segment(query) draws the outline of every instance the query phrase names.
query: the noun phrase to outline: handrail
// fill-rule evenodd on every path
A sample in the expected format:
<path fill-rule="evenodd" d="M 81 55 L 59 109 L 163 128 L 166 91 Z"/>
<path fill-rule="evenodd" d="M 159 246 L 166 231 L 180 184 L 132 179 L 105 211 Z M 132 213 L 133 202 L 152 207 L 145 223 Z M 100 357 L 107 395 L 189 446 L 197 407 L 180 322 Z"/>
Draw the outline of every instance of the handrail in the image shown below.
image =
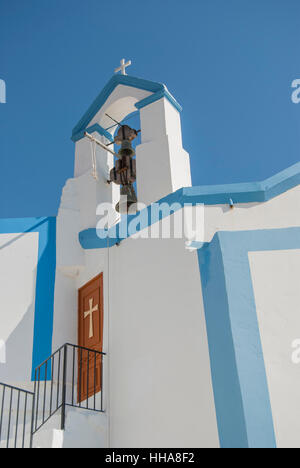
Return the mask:
<path fill-rule="evenodd" d="M 30 391 L 13 386 L 0 381 L 0 386 L 3 386 L 8 388 L 14 390 L 29 394 L 33 396 L 34 396 L 34 393 Z"/>
<path fill-rule="evenodd" d="M 14 448 L 23 448 L 27 445 L 32 448 L 34 434 L 54 415 L 61 409 L 61 429 L 65 429 L 66 406 L 89 410 L 100 413 L 104 413 L 103 404 L 103 361 L 106 353 L 77 345 L 66 343 L 55 351 L 49 358 L 36 367 L 33 392 L 0 382 L 0 388 L 4 389 L 0 395 L 0 445 L 4 427 L 6 435 L 6 447 L 9 448 L 13 423 L 14 427 Z M 20 412 L 24 413 L 21 425 L 20 420 Z M 21 443 L 18 444 L 18 436 L 21 432 Z"/>
<path fill-rule="evenodd" d="M 81 346 L 68 343 L 65 344 L 68 346 L 70 346 L 75 348 L 80 349 L 87 351 L 92 351 L 96 353 L 97 354 L 99 354 L 105 356 L 108 354 L 106 353 L 101 351 L 93 350 L 92 349 Z"/>
<path fill-rule="evenodd" d="M 5 430 L 6 436 L 6 448 L 10 448 L 10 444 L 12 428 L 14 422 L 14 448 L 24 448 L 28 445 L 28 448 L 32 448 L 32 431 L 34 404 L 35 396 L 32 392 L 7 384 L 0 382 L 0 389 L 2 388 L 0 420 L 0 443 L 1 445 L 2 435 Z M 31 407 L 31 419 L 28 411 L 28 407 Z M 18 445 L 18 435 L 21 434 L 20 442 Z M 6 409 L 8 409 L 7 414 L 7 419 L 6 416 Z M 7 401 L 8 407 L 6 404 Z"/>
<path fill-rule="evenodd" d="M 61 430 L 65 428 L 66 407 L 68 406 L 90 410 L 96 412 L 103 412 L 103 359 L 106 354 L 102 352 L 77 345 L 66 343 L 35 369 L 35 416 L 33 424 L 33 435 L 55 414 L 61 409 Z"/>
<path fill-rule="evenodd" d="M 68 346 L 80 349 L 87 351 L 92 351 L 98 354 L 105 356 L 108 354 L 106 353 L 94 350 L 92 350 L 88 348 L 77 345 L 72 344 L 68 343 L 66 343 L 59 348 L 49 357 L 38 366 L 35 368 L 36 370 L 43 366 L 43 365 L 57 353 L 61 350 L 66 346 Z"/>
<path fill-rule="evenodd" d="M 89 348 L 85 348 L 84 346 L 75 345 L 70 343 L 66 343 L 63 345 L 55 351 L 56 352 L 50 355 L 52 356 L 50 356 L 38 366 L 34 369 L 36 370 L 43 366 L 50 359 L 56 354 L 60 351 L 66 346 L 72 346 L 75 348 L 83 349 L 85 351 L 92 351 L 98 354 L 102 354 L 102 356 L 106 356 L 107 354 L 100 351 L 93 350 Z"/>

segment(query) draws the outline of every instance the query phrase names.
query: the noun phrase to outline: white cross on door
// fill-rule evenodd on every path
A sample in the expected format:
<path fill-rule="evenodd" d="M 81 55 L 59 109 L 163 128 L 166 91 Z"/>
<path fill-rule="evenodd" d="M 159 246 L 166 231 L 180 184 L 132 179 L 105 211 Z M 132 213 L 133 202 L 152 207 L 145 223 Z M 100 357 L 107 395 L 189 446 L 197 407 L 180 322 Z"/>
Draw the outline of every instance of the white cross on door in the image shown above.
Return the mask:
<path fill-rule="evenodd" d="M 98 311 L 99 305 L 96 305 L 94 308 L 93 305 L 93 298 L 92 298 L 90 299 L 89 300 L 89 305 L 90 309 L 88 311 L 84 312 L 84 319 L 88 318 L 89 316 L 89 338 L 93 338 L 94 334 L 93 323 L 93 313 L 97 311 Z"/>

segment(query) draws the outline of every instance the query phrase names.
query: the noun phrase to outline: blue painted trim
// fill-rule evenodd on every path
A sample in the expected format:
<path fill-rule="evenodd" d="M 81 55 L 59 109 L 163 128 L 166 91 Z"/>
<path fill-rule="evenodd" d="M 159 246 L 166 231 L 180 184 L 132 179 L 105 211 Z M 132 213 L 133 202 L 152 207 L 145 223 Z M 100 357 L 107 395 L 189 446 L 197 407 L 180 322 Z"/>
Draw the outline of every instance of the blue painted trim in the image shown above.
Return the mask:
<path fill-rule="evenodd" d="M 0 219 L 0 234 L 21 234 L 32 232 L 39 232 L 39 243 L 36 285 L 35 310 L 33 341 L 32 364 L 32 373 L 31 377 L 34 381 L 34 370 L 37 366 L 51 355 L 52 351 L 53 319 L 54 293 L 56 262 L 56 218 L 51 217 L 49 218 L 30 218 L 8 219 Z"/>
<path fill-rule="evenodd" d="M 175 108 L 177 110 L 181 113 L 183 109 L 180 105 L 169 92 L 165 87 L 164 89 L 159 91 L 144 99 L 135 104 L 135 107 L 140 110 L 141 109 L 147 106 L 152 103 L 157 101 L 163 98 L 166 98 Z"/>
<path fill-rule="evenodd" d="M 199 255 L 199 261 L 202 284 L 202 289 L 210 356 L 212 378 L 215 400 L 215 404 L 219 435 L 221 448 L 244 448 L 248 446 L 248 441 L 245 421 L 243 415 L 243 406 L 238 374 L 235 358 L 235 353 L 230 321 L 223 261 L 219 239 L 216 235 L 209 248 Z"/>
<path fill-rule="evenodd" d="M 103 249 L 108 247 L 112 247 L 121 242 L 121 241 L 116 235 L 112 236 L 112 229 L 109 234 L 107 238 L 98 237 L 97 232 L 94 228 L 90 228 L 79 233 L 79 241 L 81 245 L 84 249 L 90 250 L 95 249 Z"/>
<path fill-rule="evenodd" d="M 199 202 L 207 205 L 226 204 L 230 204 L 230 199 L 234 204 L 241 203 L 262 202 L 267 201 L 296 186 L 300 185 L 300 163 L 296 163 L 296 164 L 269 178 L 261 182 L 234 184 L 211 186 L 206 186 L 192 187 L 183 189 L 183 197 L 189 199 L 190 203 L 194 203 Z"/>
<path fill-rule="evenodd" d="M 276 444 L 268 387 L 257 317 L 256 307 L 249 262 L 248 253 L 252 251 L 263 251 L 300 249 L 300 228 L 295 228 L 217 233 L 208 248 L 198 252 L 210 354 L 214 393 L 221 447 L 275 448 Z"/>
<path fill-rule="evenodd" d="M 130 76 L 126 75 L 114 75 L 106 85 L 98 96 L 74 128 L 72 134 L 72 139 L 74 137 L 85 129 L 101 108 L 111 94 L 118 85 L 123 85 L 140 89 L 154 93 L 160 91 L 167 90 L 163 84 Z M 169 99 L 173 98 L 172 99 L 176 102 L 174 98 L 169 94 Z"/>
<path fill-rule="evenodd" d="M 105 137 L 111 142 L 113 142 L 113 138 L 111 134 L 106 130 L 98 124 L 93 124 L 95 125 L 90 126 L 74 135 L 72 135 L 71 140 L 74 142 L 76 142 L 80 140 L 85 137 L 84 136 L 85 132 L 87 132 L 91 134 L 94 132 L 96 132 L 100 135 Z"/>
<path fill-rule="evenodd" d="M 185 205 L 193 205 L 202 204 L 209 205 L 228 204 L 228 206 L 244 203 L 264 202 L 289 190 L 300 184 L 300 162 L 270 178 L 262 182 L 213 186 L 190 187 L 181 189 L 163 198 L 157 202 L 160 206 L 165 203 L 170 205 L 177 204 L 177 209 L 181 208 Z M 107 248 L 106 239 L 99 239 L 99 236 L 103 238 L 103 233 L 93 228 L 79 233 L 79 239 L 81 246 L 85 249 Z M 150 205 L 140 213 L 134 216 L 129 217 L 129 221 L 140 218 L 143 219 L 143 229 L 160 220 L 167 216 L 161 213 L 159 219 L 151 219 L 150 213 L 151 207 Z M 118 235 L 119 230 L 125 232 L 124 224 L 125 220 L 122 224 L 109 231 L 110 245 L 111 247 L 120 241 L 120 238 L 124 239 L 131 236 Z M 137 232 L 141 231 L 141 227 L 137 225 Z"/>

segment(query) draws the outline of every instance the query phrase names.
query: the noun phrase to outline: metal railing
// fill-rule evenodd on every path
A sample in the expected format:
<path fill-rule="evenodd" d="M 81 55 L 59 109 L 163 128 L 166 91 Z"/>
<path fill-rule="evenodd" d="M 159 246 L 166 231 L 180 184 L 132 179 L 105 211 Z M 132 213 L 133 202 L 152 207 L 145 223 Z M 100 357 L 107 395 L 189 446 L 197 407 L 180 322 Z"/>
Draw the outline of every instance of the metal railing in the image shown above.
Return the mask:
<path fill-rule="evenodd" d="M 34 434 L 53 416 L 61 409 L 60 422 L 61 429 L 65 430 L 66 406 L 73 407 L 103 413 L 103 360 L 106 354 L 95 350 L 67 343 L 60 348 L 39 366 L 35 369 L 34 393 L 0 382 L 0 448 L 32 448 Z"/>
<path fill-rule="evenodd" d="M 61 409 L 61 429 L 65 430 L 66 406 L 85 409 L 101 413 L 104 412 L 103 407 L 103 361 L 105 353 L 79 346 L 66 343 L 39 366 L 35 369 L 35 388 L 34 417 L 32 431 L 33 435 L 53 416 Z"/>
<path fill-rule="evenodd" d="M 33 419 L 34 397 L 34 393 L 15 387 L 6 384 L 0 383 L 0 448 L 32 448 L 32 429 Z"/>

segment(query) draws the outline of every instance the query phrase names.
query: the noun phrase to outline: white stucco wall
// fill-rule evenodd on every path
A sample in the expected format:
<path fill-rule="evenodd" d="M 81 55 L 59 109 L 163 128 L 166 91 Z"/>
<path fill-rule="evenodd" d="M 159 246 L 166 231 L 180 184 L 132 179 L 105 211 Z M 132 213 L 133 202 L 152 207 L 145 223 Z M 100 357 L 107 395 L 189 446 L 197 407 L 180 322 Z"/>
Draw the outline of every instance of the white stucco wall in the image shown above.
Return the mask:
<path fill-rule="evenodd" d="M 205 241 L 210 242 L 217 231 L 227 230 L 232 231 L 282 228 L 296 226 L 300 226 L 300 185 L 264 203 L 254 203 L 236 204 L 232 210 L 228 205 L 217 205 L 205 206 Z"/>
<path fill-rule="evenodd" d="M 210 372 L 208 349 L 201 291 L 199 268 L 196 254 L 186 251 L 183 240 L 136 240 L 130 239 L 111 251 L 111 292 L 110 339 L 111 447 L 218 447 L 218 438 Z"/>
<path fill-rule="evenodd" d="M 77 344 L 77 290 L 100 273 L 104 272 L 104 352 L 106 352 L 104 406 L 108 416 L 108 445 L 112 447 L 218 447 L 219 445 L 210 371 L 210 367 L 197 254 L 186 249 L 184 240 L 129 239 L 123 241 L 119 247 L 85 251 L 85 266 L 79 269 L 74 279 L 58 271 L 56 281 L 53 350 L 67 341 Z"/>
<path fill-rule="evenodd" d="M 18 234 L 0 234 L 0 343 L 2 343 L 0 355 L 0 381 L 7 383 L 29 382 L 31 378 L 35 302 L 36 276 L 38 257 L 38 249 L 39 233 L 20 233 Z"/>
<path fill-rule="evenodd" d="M 278 448 L 300 448 L 300 402 L 299 398 L 300 380 L 300 364 L 292 363 L 292 354 L 295 350 L 291 347 L 294 339 L 300 339 L 300 290 L 299 286 L 300 270 L 300 250 L 289 250 L 285 251 L 253 252 L 249 254 L 250 265 L 255 297 L 268 383 L 276 438 Z"/>
<path fill-rule="evenodd" d="M 107 360 L 109 367 L 105 373 L 105 408 L 108 413 L 110 430 L 108 443 L 112 447 L 194 447 L 215 447 L 219 446 L 211 381 L 206 331 L 201 293 L 199 269 L 196 254 L 186 251 L 183 240 L 137 240 L 129 239 L 117 247 L 107 250 L 86 251 L 86 266 L 74 280 L 57 275 L 54 337 L 55 347 L 66 341 L 77 342 L 77 306 L 74 302 L 74 294 L 77 301 L 77 289 L 101 272 L 104 272 L 104 351 L 108 353 Z M 71 287 L 64 287 L 66 281 Z"/>
<path fill-rule="evenodd" d="M 54 349 L 67 341 L 77 343 L 77 289 L 100 273 L 104 272 L 104 351 L 108 353 L 105 380 L 105 406 L 108 416 L 108 445 L 112 447 L 175 446 L 219 446 L 203 307 L 199 269 L 196 252 L 187 252 L 183 240 L 131 239 L 124 240 L 117 248 L 82 251 L 77 240 L 78 232 L 73 234 L 73 248 L 69 242 L 71 230 L 69 223 L 70 210 L 64 207 L 62 222 L 58 219 L 59 233 L 58 239 L 59 267 L 56 280 L 54 335 Z M 300 189 L 297 187 L 265 203 L 236 205 L 232 211 L 226 206 L 205 206 L 205 228 L 196 239 L 209 241 L 217 230 L 245 230 L 279 228 L 299 225 L 299 207 Z M 293 439 L 285 438 L 278 433 L 284 430 L 285 422 L 276 422 L 278 444 L 284 446 Z M 84 216 L 84 204 L 81 200 L 79 211 L 73 210 L 73 217 Z M 272 407 L 275 414 L 282 410 L 277 410 L 271 390 Z M 74 248 L 74 264 L 72 269 L 72 252 Z M 264 286 L 264 278 L 257 280 Z M 265 327 L 268 333 L 269 327 L 268 323 Z M 281 353 L 279 346 L 275 352 Z M 80 182 L 76 178 L 73 184 Z"/>

